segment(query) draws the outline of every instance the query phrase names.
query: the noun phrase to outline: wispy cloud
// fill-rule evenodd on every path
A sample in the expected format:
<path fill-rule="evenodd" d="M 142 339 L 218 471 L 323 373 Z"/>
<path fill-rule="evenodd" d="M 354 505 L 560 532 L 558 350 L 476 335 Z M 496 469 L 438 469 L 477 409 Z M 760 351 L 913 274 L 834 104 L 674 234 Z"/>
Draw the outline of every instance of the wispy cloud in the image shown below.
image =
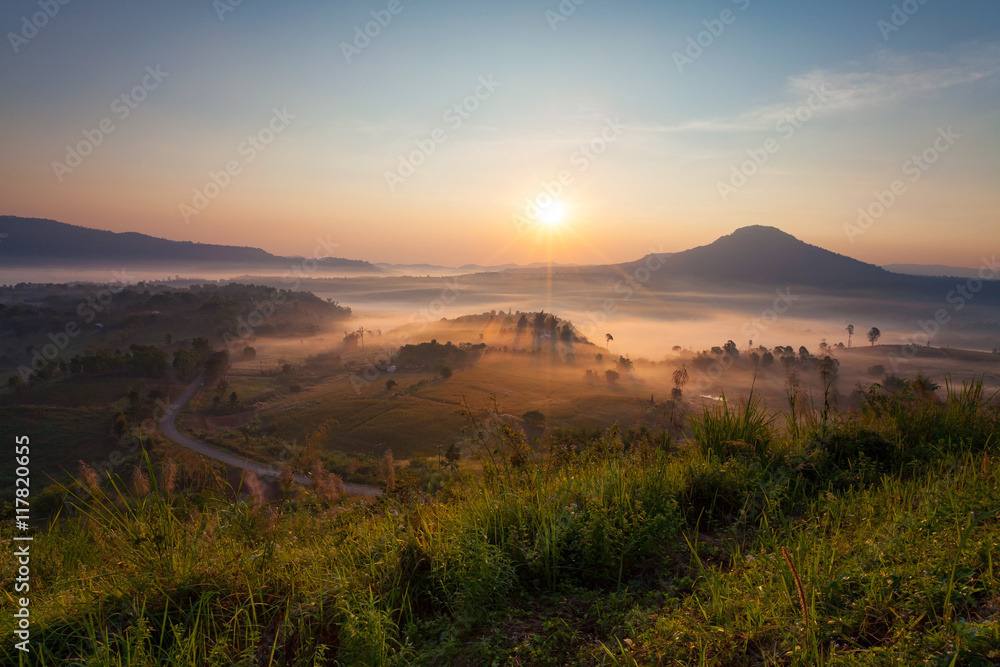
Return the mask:
<path fill-rule="evenodd" d="M 1000 73 L 1000 50 L 993 44 L 956 58 L 933 54 L 905 55 L 889 51 L 879 52 L 862 61 L 854 61 L 836 69 L 818 69 L 789 77 L 781 101 L 753 108 L 734 116 L 690 120 L 670 125 L 645 126 L 644 130 L 654 132 L 741 132 L 771 129 L 776 123 L 805 102 L 819 90 L 824 98 L 818 113 L 825 115 L 868 108 L 887 108 L 919 96 L 950 93 L 953 88 L 997 78 Z"/>

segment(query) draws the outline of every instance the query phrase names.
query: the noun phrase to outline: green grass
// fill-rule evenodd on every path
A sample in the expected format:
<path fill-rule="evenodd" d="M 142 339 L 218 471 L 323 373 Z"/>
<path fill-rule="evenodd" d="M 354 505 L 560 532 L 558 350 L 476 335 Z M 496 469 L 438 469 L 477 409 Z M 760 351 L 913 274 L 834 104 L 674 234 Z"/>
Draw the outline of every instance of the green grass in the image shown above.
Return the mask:
<path fill-rule="evenodd" d="M 292 490 L 279 504 L 256 506 L 249 498 L 217 491 L 131 493 L 120 478 L 107 479 L 92 495 L 75 486 L 73 506 L 33 542 L 33 625 L 33 665 L 178 665 L 479 664 L 864 665 L 989 665 L 1000 660 L 1000 587 L 996 561 L 1000 548 L 1000 471 L 996 404 L 974 383 L 951 391 L 942 401 L 876 389 L 860 413 L 815 418 L 793 434 L 779 431 L 761 404 L 726 405 L 699 417 L 692 440 L 668 451 L 645 437 L 612 429 L 557 457 L 537 456 L 502 410 L 474 411 L 470 439 L 480 447 L 482 471 L 451 473 L 433 498 L 416 481 L 373 504 L 327 503 L 306 490 Z M 18 659 L 9 641 L 0 646 L 0 660 L 16 665 Z M 0 631 L 10 637 L 10 618 L 3 616 Z"/>
<path fill-rule="evenodd" d="M 12 448 L 15 436 L 29 436 L 33 452 L 31 463 L 33 495 L 50 482 L 49 478 L 66 481 L 65 468 L 80 459 L 98 462 L 107 460 L 115 450 L 124 455 L 131 445 L 122 445 L 111 433 L 112 411 L 105 407 L 0 406 L 0 438 Z M 12 497 L 15 471 L 13 463 L 0 466 L 0 491 L 5 499 Z"/>

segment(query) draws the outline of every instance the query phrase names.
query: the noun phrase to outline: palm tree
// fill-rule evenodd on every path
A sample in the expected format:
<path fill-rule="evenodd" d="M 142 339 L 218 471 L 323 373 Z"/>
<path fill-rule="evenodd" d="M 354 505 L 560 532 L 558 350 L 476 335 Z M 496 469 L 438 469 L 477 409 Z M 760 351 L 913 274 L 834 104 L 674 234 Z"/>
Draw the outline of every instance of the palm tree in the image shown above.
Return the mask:
<path fill-rule="evenodd" d="M 606 349 L 608 349 L 608 344 L 615 339 L 613 337 L 610 333 L 605 333 L 606 339 Z"/>
<path fill-rule="evenodd" d="M 851 339 L 854 333 L 854 324 L 850 324 L 846 326 L 846 330 L 848 334 L 848 348 L 852 347 L 851 346 Z"/>

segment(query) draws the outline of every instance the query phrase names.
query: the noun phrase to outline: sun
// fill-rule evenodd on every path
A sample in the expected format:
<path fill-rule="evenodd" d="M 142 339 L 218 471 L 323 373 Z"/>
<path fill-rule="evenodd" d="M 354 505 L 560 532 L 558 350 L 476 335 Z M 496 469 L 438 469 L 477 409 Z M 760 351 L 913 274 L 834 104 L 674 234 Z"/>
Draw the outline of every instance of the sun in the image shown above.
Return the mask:
<path fill-rule="evenodd" d="M 566 212 L 566 206 L 562 201 L 555 200 L 539 208 L 538 219 L 540 222 L 550 227 L 557 226 L 565 220 Z"/>

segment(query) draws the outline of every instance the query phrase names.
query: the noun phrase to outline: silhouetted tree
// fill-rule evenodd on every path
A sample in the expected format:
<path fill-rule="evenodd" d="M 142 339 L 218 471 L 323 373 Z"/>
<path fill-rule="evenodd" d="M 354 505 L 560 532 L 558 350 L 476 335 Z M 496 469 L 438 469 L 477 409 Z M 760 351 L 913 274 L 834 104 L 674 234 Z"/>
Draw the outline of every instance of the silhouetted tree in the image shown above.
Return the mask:
<path fill-rule="evenodd" d="M 682 365 L 681 368 L 675 370 L 672 374 L 672 379 L 674 386 L 671 391 L 671 397 L 673 400 L 677 400 L 681 398 L 683 393 L 683 388 L 689 380 L 689 374 L 686 365 Z"/>
<path fill-rule="evenodd" d="M 442 464 L 449 467 L 453 470 L 457 470 L 458 463 L 461 457 L 461 450 L 459 446 L 453 443 L 448 448 L 445 453 L 445 462 Z"/>
<path fill-rule="evenodd" d="M 824 386 L 836 379 L 839 368 L 839 361 L 829 356 L 825 356 L 819 363 L 817 369 L 824 384 Z"/>
<path fill-rule="evenodd" d="M 609 333 L 605 333 L 606 339 L 606 349 L 607 349 L 610 342 L 614 340 L 613 336 Z"/>
<path fill-rule="evenodd" d="M 872 327 L 868 332 L 867 337 L 871 344 L 873 346 L 881 336 L 880 330 L 876 327 Z"/>

